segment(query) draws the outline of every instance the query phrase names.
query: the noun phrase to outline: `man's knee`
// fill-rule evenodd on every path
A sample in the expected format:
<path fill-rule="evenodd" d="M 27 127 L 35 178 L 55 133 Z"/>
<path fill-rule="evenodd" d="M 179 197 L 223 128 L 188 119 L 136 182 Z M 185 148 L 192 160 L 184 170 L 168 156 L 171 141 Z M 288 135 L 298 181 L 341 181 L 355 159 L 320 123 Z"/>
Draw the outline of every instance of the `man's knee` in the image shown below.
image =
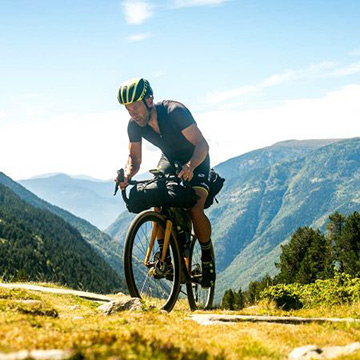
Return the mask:
<path fill-rule="evenodd" d="M 207 191 L 203 188 L 199 187 L 195 187 L 197 188 L 194 188 L 195 192 L 198 197 L 198 199 L 196 203 L 192 209 L 190 210 L 193 210 L 197 212 L 199 211 L 203 211 L 204 209 L 204 205 L 208 195 Z"/>

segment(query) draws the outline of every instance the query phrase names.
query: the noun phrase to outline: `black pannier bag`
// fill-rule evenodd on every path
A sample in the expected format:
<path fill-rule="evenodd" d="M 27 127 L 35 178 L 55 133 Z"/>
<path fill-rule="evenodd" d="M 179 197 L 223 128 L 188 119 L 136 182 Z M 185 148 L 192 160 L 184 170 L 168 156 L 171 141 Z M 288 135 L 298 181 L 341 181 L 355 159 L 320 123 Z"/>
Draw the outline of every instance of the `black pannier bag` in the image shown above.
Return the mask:
<path fill-rule="evenodd" d="M 205 202 L 204 207 L 206 209 L 210 207 L 213 204 L 214 200 L 218 203 L 218 201 L 215 197 L 220 191 L 222 189 L 225 179 L 220 176 L 214 169 L 210 169 L 209 176 L 209 191 L 208 196 Z"/>
<path fill-rule="evenodd" d="M 197 201 L 197 197 L 195 191 L 189 186 L 185 186 L 180 183 L 173 181 L 166 181 L 163 179 L 154 179 L 147 182 L 143 182 L 139 183 L 132 188 L 129 193 L 129 200 L 127 206 L 127 208 L 130 212 L 137 213 L 152 207 L 160 207 L 164 206 L 169 207 L 175 207 L 187 209 L 193 207 Z"/>

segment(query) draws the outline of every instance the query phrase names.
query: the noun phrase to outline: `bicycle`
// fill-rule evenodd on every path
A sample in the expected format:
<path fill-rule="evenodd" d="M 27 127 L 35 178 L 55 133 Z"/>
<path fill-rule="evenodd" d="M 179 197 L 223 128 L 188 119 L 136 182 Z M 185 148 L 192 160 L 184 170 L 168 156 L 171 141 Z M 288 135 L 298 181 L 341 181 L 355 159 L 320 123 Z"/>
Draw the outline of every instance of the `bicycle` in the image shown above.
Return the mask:
<path fill-rule="evenodd" d="M 215 285 L 207 289 L 201 289 L 201 250 L 200 245 L 193 231 L 192 223 L 189 214 L 182 208 L 162 207 L 159 212 L 151 210 L 146 210 L 138 214 L 130 225 L 126 237 L 124 248 L 124 267 L 126 283 L 131 296 L 145 299 L 153 304 L 152 305 L 168 312 L 172 310 L 180 294 L 186 295 L 191 310 L 202 309 L 211 309 L 214 297 Z M 182 182 L 176 175 L 161 175 L 156 171 L 152 171 L 155 181 L 171 181 Z M 156 241 L 158 234 L 165 234 L 162 249 Z M 130 180 L 128 185 L 135 185 L 148 182 L 149 180 L 140 181 Z M 127 205 L 129 200 L 125 189 L 121 191 L 123 199 Z M 115 187 L 115 196 L 118 186 L 118 182 Z M 186 293 L 182 290 L 185 284 Z M 123 168 L 119 171 L 123 175 Z M 212 253 L 214 257 L 214 251 L 212 247 Z"/>

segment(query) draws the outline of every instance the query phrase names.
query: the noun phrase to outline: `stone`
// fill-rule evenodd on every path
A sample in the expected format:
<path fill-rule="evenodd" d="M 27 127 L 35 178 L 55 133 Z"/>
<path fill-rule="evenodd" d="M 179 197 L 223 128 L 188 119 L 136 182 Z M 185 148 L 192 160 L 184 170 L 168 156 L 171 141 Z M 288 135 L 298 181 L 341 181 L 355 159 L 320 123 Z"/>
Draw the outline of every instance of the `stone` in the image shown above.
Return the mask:
<path fill-rule="evenodd" d="M 25 360 L 29 359 L 38 360 L 64 360 L 69 359 L 72 355 L 72 351 L 67 351 L 54 349 L 52 350 L 30 350 L 32 351 L 24 350 L 20 351 L 11 353 L 0 353 L 0 360 Z"/>
<path fill-rule="evenodd" d="M 299 347 L 294 349 L 289 355 L 288 359 L 291 360 L 303 360 L 318 359 L 322 359 L 321 355 L 322 351 L 320 348 L 315 345 L 306 345 L 308 346 Z"/>
<path fill-rule="evenodd" d="M 289 355 L 288 360 L 307 360 L 328 359 L 332 359 L 336 358 L 340 356 L 344 356 L 352 354 L 360 349 L 360 342 L 356 342 L 345 346 L 332 346 L 321 348 L 315 345 L 311 345 L 295 348 Z"/>
<path fill-rule="evenodd" d="M 34 300 L 28 299 L 30 300 L 15 300 L 16 303 L 26 304 L 33 305 L 40 305 L 43 303 L 39 300 Z"/>
<path fill-rule="evenodd" d="M 112 301 L 108 303 L 102 305 L 98 307 L 98 309 L 107 315 L 115 314 L 116 313 L 122 311 L 127 311 L 125 310 L 131 311 L 142 310 L 143 306 L 142 301 L 138 298 L 130 298 L 126 296 L 122 299 Z"/>

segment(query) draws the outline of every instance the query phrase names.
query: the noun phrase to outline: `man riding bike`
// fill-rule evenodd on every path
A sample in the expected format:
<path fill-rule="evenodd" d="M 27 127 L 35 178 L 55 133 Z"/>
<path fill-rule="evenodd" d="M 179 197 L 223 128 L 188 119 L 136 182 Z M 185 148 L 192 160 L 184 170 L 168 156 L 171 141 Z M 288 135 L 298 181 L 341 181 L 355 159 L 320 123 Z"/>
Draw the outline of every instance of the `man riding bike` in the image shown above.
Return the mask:
<path fill-rule="evenodd" d="M 153 100 L 153 91 L 148 81 L 142 77 L 125 82 L 121 85 L 118 92 L 118 100 L 120 104 L 124 105 L 131 117 L 128 124 L 129 148 L 129 153 L 124 176 L 124 181 L 119 184 L 122 190 L 128 185 L 128 181 L 139 171 L 142 159 L 142 137 L 162 150 L 162 154 L 157 168 L 165 173 L 173 173 L 173 161 L 181 161 L 182 169 L 178 175 L 182 179 L 189 182 L 198 196 L 198 201 L 189 211 L 193 224 L 195 233 L 200 243 L 202 251 L 202 288 L 208 288 L 214 285 L 216 276 L 214 260 L 211 251 L 211 224 L 204 212 L 204 206 L 209 190 L 209 184 L 208 180 L 210 167 L 209 146 L 199 129 L 190 111 L 182 104 L 175 101 L 165 100 L 155 104 Z M 163 240 L 158 235 L 158 242 L 161 247 Z"/>

